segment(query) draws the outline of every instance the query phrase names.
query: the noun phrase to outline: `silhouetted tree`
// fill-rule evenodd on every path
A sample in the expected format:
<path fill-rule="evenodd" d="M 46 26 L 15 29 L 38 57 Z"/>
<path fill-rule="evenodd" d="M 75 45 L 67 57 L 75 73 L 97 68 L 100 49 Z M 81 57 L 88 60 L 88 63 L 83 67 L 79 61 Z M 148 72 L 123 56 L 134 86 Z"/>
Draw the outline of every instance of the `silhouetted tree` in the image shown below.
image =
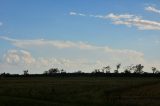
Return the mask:
<path fill-rule="evenodd" d="M 0 74 L 2 75 L 3 76 L 7 73 L 4 72 Z"/>
<path fill-rule="evenodd" d="M 124 71 L 125 74 L 130 74 L 132 72 L 130 70 L 126 69 Z"/>
<path fill-rule="evenodd" d="M 121 65 L 122 64 L 117 64 L 116 68 L 117 66 L 117 70 L 119 70 L 119 69 Z"/>
<path fill-rule="evenodd" d="M 67 72 L 63 69 L 61 69 L 60 71 L 61 73 L 65 73 Z"/>
<path fill-rule="evenodd" d="M 103 67 L 103 71 L 104 69 L 103 73 L 105 70 L 106 73 L 110 73 L 111 68 L 109 67 L 111 66 L 105 66 L 107 67 Z"/>
<path fill-rule="evenodd" d="M 157 70 L 156 67 L 152 67 L 152 71 L 154 75 L 155 74 Z"/>
<path fill-rule="evenodd" d="M 28 70 L 25 70 L 23 71 L 24 75 L 28 75 Z"/>
<path fill-rule="evenodd" d="M 58 68 L 52 68 L 48 70 L 48 74 L 52 74 L 59 73 L 60 72 Z"/>
<path fill-rule="evenodd" d="M 134 68 L 133 67 L 131 64 L 129 67 L 128 65 L 124 71 L 124 73 L 128 74 L 132 72 L 130 71 Z"/>
<path fill-rule="evenodd" d="M 156 67 L 152 67 L 152 70 L 153 74 L 159 74 L 160 73 L 159 69 L 158 71 Z"/>
<path fill-rule="evenodd" d="M 120 62 L 119 64 L 116 65 L 116 68 L 118 69 L 114 70 L 114 73 L 119 73 L 119 69 L 121 66 Z"/>
<path fill-rule="evenodd" d="M 143 68 L 145 67 L 140 64 L 139 64 L 135 66 L 133 66 L 134 70 L 134 73 L 141 74 L 143 74 Z"/>

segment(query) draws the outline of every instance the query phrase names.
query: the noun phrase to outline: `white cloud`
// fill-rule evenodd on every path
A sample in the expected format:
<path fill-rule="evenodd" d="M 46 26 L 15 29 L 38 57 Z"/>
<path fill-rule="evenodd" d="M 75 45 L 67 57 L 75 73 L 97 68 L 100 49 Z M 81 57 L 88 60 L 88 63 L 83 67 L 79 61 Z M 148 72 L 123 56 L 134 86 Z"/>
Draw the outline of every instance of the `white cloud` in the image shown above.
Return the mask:
<path fill-rule="evenodd" d="M 10 42 L 15 46 L 21 48 L 26 48 L 34 46 L 40 46 L 38 47 L 45 46 L 52 46 L 60 49 L 67 48 L 72 48 L 87 49 L 92 49 L 92 46 L 86 43 L 82 42 L 77 42 L 77 43 L 69 41 L 66 41 L 52 40 L 36 39 L 34 40 L 22 40 L 14 39 L 2 36 L 0 36 L 0 39 L 6 40 Z"/>
<path fill-rule="evenodd" d="M 108 14 L 109 15 L 102 17 L 105 18 L 110 18 L 114 20 L 125 19 L 130 19 L 135 17 L 135 16 L 130 14 L 126 14 L 116 15 L 112 13 Z"/>
<path fill-rule="evenodd" d="M 91 71 L 96 68 L 100 68 L 105 64 L 100 61 L 90 61 L 86 59 L 75 59 L 57 58 L 52 57 L 46 58 L 41 57 L 35 58 L 33 57 L 30 52 L 23 50 L 18 50 L 14 49 L 12 50 L 8 50 L 7 53 L 4 54 L 3 58 L 3 62 L 0 63 L 1 72 L 18 73 L 22 73 L 24 69 L 29 69 L 29 72 L 32 73 L 41 73 L 46 70 L 47 70 L 52 67 L 61 68 L 65 69 L 70 72 L 73 72 L 78 70 L 82 70 L 86 72 L 87 72 Z"/>
<path fill-rule="evenodd" d="M 119 15 L 111 13 L 107 15 L 102 17 L 101 15 L 101 18 L 106 19 L 111 19 L 113 23 L 113 24 L 120 25 L 125 25 L 130 27 L 133 26 L 137 27 L 139 30 L 160 30 L 160 22 L 153 21 L 147 20 L 142 19 L 142 17 L 129 14 L 121 14 Z"/>
<path fill-rule="evenodd" d="M 70 12 L 69 15 L 78 16 L 87 16 L 85 14 L 73 12 Z"/>
<path fill-rule="evenodd" d="M 68 13 L 71 15 L 77 15 L 77 13 L 73 12 Z"/>
<path fill-rule="evenodd" d="M 146 7 L 145 10 L 147 10 L 147 11 L 156 13 L 160 14 L 160 10 L 155 8 L 156 7 L 150 6 Z"/>
<path fill-rule="evenodd" d="M 109 13 L 111 14 L 103 15 L 86 15 L 85 13 L 85 16 L 97 18 L 104 19 L 111 19 L 112 23 L 116 25 L 125 25 L 129 27 L 132 27 L 133 26 L 139 29 L 140 30 L 160 30 L 160 22 L 148 20 L 143 19 L 141 16 L 138 16 L 130 14 L 119 14 Z M 77 16 L 79 13 L 76 13 Z M 158 10 L 157 11 L 158 13 Z"/>
<path fill-rule="evenodd" d="M 18 64 L 22 64 L 29 65 L 34 63 L 35 61 L 35 60 L 31 55 L 30 53 L 24 50 L 9 50 L 5 55 L 4 53 L 3 60 L 4 62 L 9 64 L 13 64 L 17 65 Z"/>
<path fill-rule="evenodd" d="M 23 40 L 13 39 L 6 37 L 1 36 L 0 38 L 6 40 L 10 42 L 15 46 L 20 48 L 23 49 L 34 47 L 47 47 L 49 46 L 54 47 L 60 49 L 69 48 L 67 49 L 72 48 L 83 50 L 90 50 L 101 51 L 105 53 L 118 54 L 128 56 L 126 55 L 130 56 L 134 56 L 143 57 L 143 53 L 135 51 L 136 50 L 130 50 L 126 49 L 122 50 L 118 49 L 114 49 L 107 46 L 97 46 L 93 45 L 83 42 L 80 41 L 80 42 L 63 41 L 57 40 L 45 40 L 41 39 L 29 40 Z"/>

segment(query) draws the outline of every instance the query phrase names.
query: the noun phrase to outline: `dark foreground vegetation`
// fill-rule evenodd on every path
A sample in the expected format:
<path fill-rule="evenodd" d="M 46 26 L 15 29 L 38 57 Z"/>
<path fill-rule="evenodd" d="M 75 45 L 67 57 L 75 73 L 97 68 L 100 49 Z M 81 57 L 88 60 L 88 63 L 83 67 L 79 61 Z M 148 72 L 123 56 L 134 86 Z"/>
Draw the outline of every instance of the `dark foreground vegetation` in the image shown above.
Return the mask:
<path fill-rule="evenodd" d="M 18 75 L 2 76 L 1 74 L 0 81 L 0 106 L 160 106 L 160 80 L 159 76 L 155 77 L 151 76 L 124 76 L 124 74 L 114 74 L 113 76 L 107 76 L 103 74 L 85 74 L 57 74 L 48 76 L 42 75 L 24 75 L 22 76 Z M 118 75 L 116 77 L 114 75 Z"/>
<path fill-rule="evenodd" d="M 140 64 L 136 65 L 126 66 L 123 72 L 119 72 L 120 67 L 121 69 L 121 64 L 117 64 L 116 69 L 111 71 L 110 65 L 102 68 L 103 69 L 96 69 L 90 73 L 85 73 L 81 71 L 77 71 L 72 73 L 67 73 L 65 70 L 56 68 L 51 68 L 47 71 L 41 74 L 29 74 L 28 70 L 24 70 L 22 75 L 17 74 L 1 73 L 0 76 L 0 106 L 160 106 L 160 71 L 156 68 L 152 66 L 152 73 L 148 73 L 143 71 L 144 66 Z"/>

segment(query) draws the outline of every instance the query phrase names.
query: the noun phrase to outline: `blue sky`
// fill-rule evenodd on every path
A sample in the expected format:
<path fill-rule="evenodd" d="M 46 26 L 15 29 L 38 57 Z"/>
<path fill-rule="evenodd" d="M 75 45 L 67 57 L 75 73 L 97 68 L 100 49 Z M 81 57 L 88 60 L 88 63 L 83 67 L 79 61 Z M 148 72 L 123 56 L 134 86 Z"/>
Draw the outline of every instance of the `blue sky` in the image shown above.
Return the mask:
<path fill-rule="evenodd" d="M 127 65 L 132 64 L 137 64 L 141 63 L 145 65 L 145 71 L 150 71 L 150 67 L 153 66 L 160 68 L 160 20 L 160 4 L 159 0 L 136 0 L 132 1 L 128 0 L 119 1 L 115 0 L 84 0 L 86 1 L 78 0 L 26 0 L 0 0 L 0 64 L 1 72 L 20 73 L 25 69 L 29 69 L 31 73 L 40 73 L 52 67 L 64 68 L 70 71 L 82 70 L 86 72 L 89 72 L 96 68 L 102 67 L 106 65 L 111 65 L 113 71 L 116 64 L 120 63 L 124 64 L 121 70 Z"/>

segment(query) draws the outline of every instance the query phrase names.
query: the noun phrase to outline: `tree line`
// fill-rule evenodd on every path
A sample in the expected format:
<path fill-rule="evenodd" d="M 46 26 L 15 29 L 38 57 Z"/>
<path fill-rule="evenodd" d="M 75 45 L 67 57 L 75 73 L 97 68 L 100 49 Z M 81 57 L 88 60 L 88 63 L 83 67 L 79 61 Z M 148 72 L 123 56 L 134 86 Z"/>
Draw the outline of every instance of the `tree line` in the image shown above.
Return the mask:
<path fill-rule="evenodd" d="M 120 73 L 125 73 L 128 74 L 130 73 L 131 75 L 132 73 L 139 74 L 144 74 L 148 72 L 143 71 L 144 66 L 142 64 L 138 64 L 136 65 L 131 65 L 126 67 L 123 72 Z M 102 69 L 96 69 L 90 73 L 114 73 L 117 74 L 121 72 L 119 72 L 120 67 L 121 69 L 121 64 L 117 64 L 116 66 L 116 70 L 115 70 L 112 72 L 111 71 L 111 67 L 109 65 L 101 68 Z M 44 72 L 44 74 L 48 74 L 61 73 L 65 73 L 67 72 L 63 69 L 54 68 L 50 68 L 49 70 Z M 151 67 L 152 73 L 155 74 L 159 74 L 160 72 L 156 67 Z M 83 72 L 79 70 L 80 71 L 72 72 L 75 73 L 85 73 Z"/>
<path fill-rule="evenodd" d="M 141 74 L 139 75 L 148 74 L 159 74 L 160 76 L 160 71 L 155 67 L 151 67 L 152 72 L 150 73 L 143 71 L 144 67 L 142 64 L 132 65 L 126 66 L 123 71 L 119 72 L 119 69 L 123 66 L 120 64 L 121 63 L 117 64 L 115 68 L 117 69 L 113 70 L 110 69 L 112 69 L 111 66 L 108 65 L 99 69 L 96 69 L 91 72 L 92 73 L 87 73 L 90 74 L 108 74 L 106 75 L 113 74 L 128 74 L 126 75 L 131 74 Z M 80 70 L 70 73 L 69 74 L 66 70 L 57 68 L 52 68 L 48 69 L 47 71 L 45 71 L 41 74 L 38 75 L 51 75 L 64 74 L 62 75 L 70 74 L 88 74 L 84 72 Z M 28 70 L 23 70 L 23 75 L 26 76 L 31 75 Z M 1 73 L 0 75 L 2 76 L 4 75 L 8 75 L 8 76 L 11 74 L 7 73 Z M 17 75 L 19 74 L 15 74 L 13 75 Z"/>

